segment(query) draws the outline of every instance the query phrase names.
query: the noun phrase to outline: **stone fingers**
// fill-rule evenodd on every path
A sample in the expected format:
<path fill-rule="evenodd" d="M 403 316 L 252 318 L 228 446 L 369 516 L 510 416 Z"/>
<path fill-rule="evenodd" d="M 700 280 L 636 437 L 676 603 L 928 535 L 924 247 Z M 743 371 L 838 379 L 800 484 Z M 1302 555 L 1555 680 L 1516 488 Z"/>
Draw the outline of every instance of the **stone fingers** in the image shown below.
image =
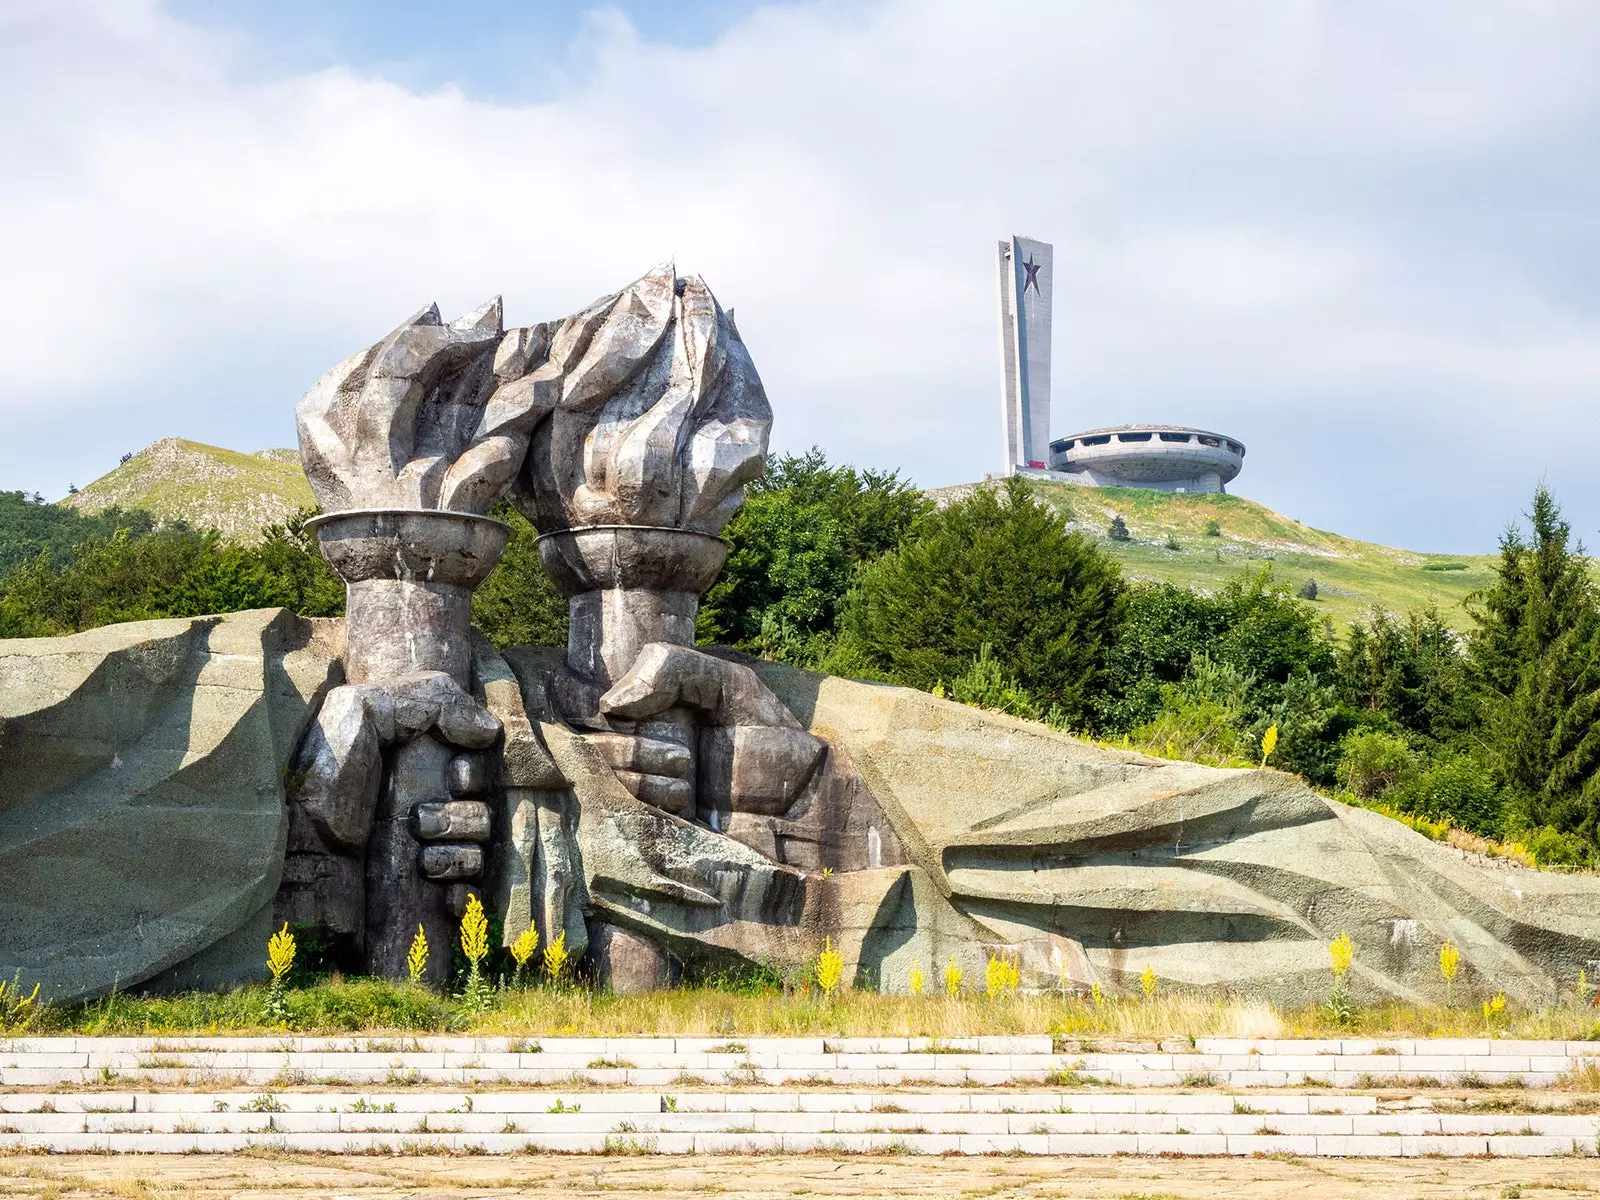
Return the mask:
<path fill-rule="evenodd" d="M 675 778 L 687 775 L 692 765 L 692 756 L 689 748 L 678 743 L 655 738 L 616 733 L 597 733 L 589 736 L 590 742 L 613 769 Z"/>
<path fill-rule="evenodd" d="M 699 783 L 704 807 L 777 816 L 792 807 L 811 779 L 827 748 L 824 742 L 801 730 L 766 725 L 705 728 L 700 735 Z"/>
<path fill-rule="evenodd" d="M 421 841 L 459 840 L 473 842 L 487 842 L 491 835 L 491 816 L 489 807 L 485 802 L 469 800 L 431 801 L 418 804 L 411 812 L 412 833 Z"/>
<path fill-rule="evenodd" d="M 449 881 L 475 879 L 483 872 L 484 854 L 481 846 L 472 844 L 430 843 L 423 846 L 419 855 L 419 866 L 424 876 L 437 881 Z"/>
<path fill-rule="evenodd" d="M 694 805 L 694 792 L 688 780 L 624 770 L 619 770 L 614 773 L 626 789 L 642 802 L 675 814 L 681 814 L 692 809 Z"/>
<path fill-rule="evenodd" d="M 476 880 L 483 873 L 484 855 L 482 844 L 491 840 L 493 823 L 491 807 L 484 800 L 465 798 L 485 794 L 489 784 L 487 764 L 483 755 L 467 753 L 454 756 L 446 767 L 446 785 L 453 799 L 424 801 L 413 808 L 410 815 L 411 832 L 423 844 L 418 857 L 419 868 L 425 877 L 439 881 Z"/>
<path fill-rule="evenodd" d="M 587 739 L 612 769 L 623 786 L 640 801 L 669 812 L 682 814 L 694 807 L 694 790 L 688 778 L 693 768 L 693 752 L 688 746 L 669 740 L 628 734 L 603 732 L 587 735 Z"/>

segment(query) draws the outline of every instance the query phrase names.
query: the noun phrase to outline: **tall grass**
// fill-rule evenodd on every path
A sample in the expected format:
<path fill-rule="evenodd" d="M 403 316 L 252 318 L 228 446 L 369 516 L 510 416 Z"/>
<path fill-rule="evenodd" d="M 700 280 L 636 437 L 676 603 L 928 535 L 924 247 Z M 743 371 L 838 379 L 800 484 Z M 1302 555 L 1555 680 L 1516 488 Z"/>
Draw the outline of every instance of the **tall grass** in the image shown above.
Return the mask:
<path fill-rule="evenodd" d="M 1356 1008 L 1346 1024 L 1331 1019 L 1324 1006 L 1284 1009 L 1246 998 L 1175 993 L 1144 1000 L 1076 998 L 1053 994 L 1007 994 L 991 999 L 978 992 L 916 997 L 839 989 L 829 998 L 812 989 L 685 987 L 626 997 L 577 987 L 492 990 L 481 1012 L 461 1000 L 419 987 L 364 979 L 327 979 L 287 991 L 288 1022 L 272 1020 L 268 985 L 252 985 L 223 993 L 191 992 L 159 997 L 123 995 L 84 1004 L 41 1005 L 28 1033 L 113 1035 L 340 1034 L 468 1033 L 510 1036 L 878 1036 L 948 1038 L 987 1035 L 1051 1033 L 1068 1039 L 1157 1039 L 1205 1037 L 1483 1037 L 1484 1025 L 1478 1009 L 1383 1005 Z M 1496 1035 L 1543 1039 L 1600 1039 L 1596 1015 L 1586 1004 L 1530 1010 L 1511 1008 L 1495 1020 Z"/>

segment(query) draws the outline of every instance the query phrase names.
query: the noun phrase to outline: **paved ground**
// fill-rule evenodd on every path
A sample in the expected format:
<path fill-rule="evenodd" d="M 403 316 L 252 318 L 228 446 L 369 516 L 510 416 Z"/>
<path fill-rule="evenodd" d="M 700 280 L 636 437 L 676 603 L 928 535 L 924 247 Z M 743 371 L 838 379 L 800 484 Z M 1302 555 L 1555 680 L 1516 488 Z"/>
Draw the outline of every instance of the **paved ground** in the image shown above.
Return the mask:
<path fill-rule="evenodd" d="M 1192 1197 L 1313 1200 L 1494 1200 L 1503 1196 L 1563 1200 L 1600 1192 L 1600 1160 L 1292 1160 L 921 1158 L 831 1157 L 711 1157 L 695 1160 L 538 1155 L 511 1159 L 399 1157 L 177 1156 L 126 1157 L 17 1155 L 0 1158 L 0 1197 L 89 1198 L 243 1197 L 247 1200 L 318 1197 L 493 1197 L 529 1195 L 554 1200 L 570 1197 L 642 1200 L 665 1196 L 717 1196 L 730 1198 L 928 1196 L 943 1200 L 1091 1200 L 1187 1200 Z"/>

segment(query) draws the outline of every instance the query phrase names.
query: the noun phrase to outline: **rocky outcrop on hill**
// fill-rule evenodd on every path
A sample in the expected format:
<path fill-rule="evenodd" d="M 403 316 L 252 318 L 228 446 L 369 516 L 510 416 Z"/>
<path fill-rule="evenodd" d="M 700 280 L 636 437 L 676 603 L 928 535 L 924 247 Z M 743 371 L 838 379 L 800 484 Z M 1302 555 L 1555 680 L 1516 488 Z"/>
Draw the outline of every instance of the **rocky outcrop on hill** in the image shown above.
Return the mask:
<path fill-rule="evenodd" d="M 295 450 L 275 449 L 246 454 L 176 438 L 165 438 L 150 445 L 107 474 L 60 502 L 89 514 L 113 507 L 145 510 L 162 522 L 182 521 L 197 529 L 216 529 L 228 541 L 255 542 L 268 526 L 281 523 L 315 502 Z"/>

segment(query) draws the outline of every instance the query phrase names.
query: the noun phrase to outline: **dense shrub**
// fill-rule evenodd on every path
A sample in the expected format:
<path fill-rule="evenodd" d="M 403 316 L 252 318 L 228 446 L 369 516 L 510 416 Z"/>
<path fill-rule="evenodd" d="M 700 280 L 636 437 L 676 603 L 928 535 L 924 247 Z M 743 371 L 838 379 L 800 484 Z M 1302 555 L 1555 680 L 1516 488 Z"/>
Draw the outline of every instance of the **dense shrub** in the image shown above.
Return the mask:
<path fill-rule="evenodd" d="M 1340 785 L 1359 796 L 1370 799 L 1381 795 L 1416 773 L 1418 760 L 1403 737 L 1373 729 L 1356 731 L 1346 736 L 1341 745 L 1338 775 Z"/>
<path fill-rule="evenodd" d="M 899 545 L 933 506 L 918 490 L 895 474 L 830 465 L 818 448 L 802 455 L 775 455 L 761 479 L 748 488 L 745 506 L 724 531 L 733 545 L 723 572 L 701 603 L 697 632 L 701 642 L 729 644 L 747 652 L 807 666 L 816 666 L 831 652 L 844 599 L 865 566 Z"/>
<path fill-rule="evenodd" d="M 79 544 L 65 563 L 58 565 L 44 553 L 0 579 L 0 637 L 62 635 L 111 623 L 167 617 L 181 617 L 280 606 L 311 616 L 336 615 L 344 610 L 344 587 L 323 561 L 302 515 L 283 525 L 269 528 L 260 544 L 249 546 L 223 544 L 215 533 L 172 527 L 141 535 L 128 528 Z"/>
<path fill-rule="evenodd" d="M 1066 722 L 1085 722 L 1103 682 L 1105 658 L 1121 618 L 1124 587 L 1117 564 L 1085 537 L 1068 532 L 1062 517 L 1034 501 L 1024 480 L 1016 476 L 924 517 L 913 537 L 865 568 L 842 620 L 844 650 L 892 680 L 927 689 L 965 673 L 988 643 L 999 666 L 1045 708 L 1055 707 Z"/>
<path fill-rule="evenodd" d="M 54 567 L 70 561 L 74 547 L 88 541 L 108 539 L 120 529 L 136 536 L 149 533 L 156 525 L 149 513 L 111 508 L 94 515 L 86 515 L 75 509 L 44 502 L 43 497 L 16 491 L 0 492 L 0 578 L 16 567 L 42 557 Z"/>
<path fill-rule="evenodd" d="M 1487 837 L 1499 838 L 1506 834 L 1506 805 L 1502 790 L 1484 763 L 1467 754 L 1443 752 L 1420 771 L 1414 770 L 1398 780 L 1386 798 L 1395 808 L 1435 820 L 1442 820 Z"/>

